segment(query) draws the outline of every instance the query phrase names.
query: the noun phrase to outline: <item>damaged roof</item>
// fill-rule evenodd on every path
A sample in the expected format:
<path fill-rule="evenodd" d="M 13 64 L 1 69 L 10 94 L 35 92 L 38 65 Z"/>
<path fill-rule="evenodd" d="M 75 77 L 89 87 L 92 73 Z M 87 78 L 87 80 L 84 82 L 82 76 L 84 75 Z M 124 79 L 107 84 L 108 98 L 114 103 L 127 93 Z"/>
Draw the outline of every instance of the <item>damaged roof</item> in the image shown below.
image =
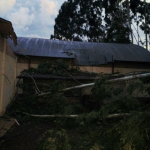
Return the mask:
<path fill-rule="evenodd" d="M 107 43 L 100 43 L 86 42 L 66 41 L 54 40 L 39 38 L 19 37 L 18 38 L 18 45 L 15 47 L 11 40 L 8 39 L 8 42 L 16 54 L 21 55 L 35 56 L 46 57 L 68 58 L 75 58 L 75 61 L 76 65 L 90 66 L 104 64 L 115 61 L 123 61 L 146 62 L 150 62 L 150 52 L 140 46 L 131 44 L 127 44 Z"/>
<path fill-rule="evenodd" d="M 0 33 L 6 38 L 11 38 L 9 39 L 13 40 L 15 47 L 17 44 L 17 37 L 15 33 L 11 22 L 6 20 L 2 18 L 0 18 Z"/>

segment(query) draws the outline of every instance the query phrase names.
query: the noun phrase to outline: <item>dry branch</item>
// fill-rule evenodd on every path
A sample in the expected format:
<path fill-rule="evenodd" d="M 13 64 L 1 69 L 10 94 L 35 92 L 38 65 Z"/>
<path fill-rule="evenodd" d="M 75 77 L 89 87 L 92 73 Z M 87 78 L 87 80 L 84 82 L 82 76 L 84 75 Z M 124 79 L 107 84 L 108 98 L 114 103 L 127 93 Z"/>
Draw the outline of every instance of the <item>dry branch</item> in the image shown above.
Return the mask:
<path fill-rule="evenodd" d="M 30 77 L 33 81 L 35 85 L 36 89 L 36 90 L 38 93 L 39 95 L 41 92 L 38 87 L 36 83 L 36 82 L 32 76 L 26 73 L 23 73 Z"/>
<path fill-rule="evenodd" d="M 78 83 L 82 85 L 82 83 L 81 83 L 72 76 L 69 72 L 57 65 L 58 69 L 59 68 L 68 74 L 70 74 L 68 75 L 74 79 L 72 80 L 74 80 Z"/>

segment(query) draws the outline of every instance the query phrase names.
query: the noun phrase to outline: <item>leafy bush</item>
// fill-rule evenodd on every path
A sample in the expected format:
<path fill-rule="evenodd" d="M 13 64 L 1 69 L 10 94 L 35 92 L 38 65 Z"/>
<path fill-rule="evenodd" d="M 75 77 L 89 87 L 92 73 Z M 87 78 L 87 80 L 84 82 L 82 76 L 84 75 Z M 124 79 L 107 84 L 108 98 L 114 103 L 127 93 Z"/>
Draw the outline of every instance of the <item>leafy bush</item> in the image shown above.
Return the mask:
<path fill-rule="evenodd" d="M 92 90 L 92 94 L 94 99 L 100 104 L 102 104 L 104 101 L 104 99 L 109 98 L 110 98 L 112 93 L 111 94 L 111 89 L 109 85 L 109 83 L 104 76 L 101 76 L 101 77 L 95 84 Z"/>
<path fill-rule="evenodd" d="M 38 150 L 71 150 L 71 146 L 69 142 L 69 139 L 65 130 L 63 129 L 59 131 L 48 130 L 50 131 L 45 132 L 38 142 Z"/>
<path fill-rule="evenodd" d="M 37 73 L 38 74 L 48 74 L 55 75 L 66 76 L 70 76 L 70 74 L 76 75 L 74 74 L 80 74 L 86 76 L 90 76 L 94 77 L 98 75 L 99 74 L 95 73 L 84 72 L 79 69 L 79 67 L 69 67 L 69 65 L 61 59 L 59 59 L 57 60 L 53 63 L 51 63 L 48 61 L 44 62 L 46 61 L 39 63 L 39 64 L 37 68 L 34 68 L 26 69 L 21 72 L 22 74 L 24 73 L 33 74 Z"/>

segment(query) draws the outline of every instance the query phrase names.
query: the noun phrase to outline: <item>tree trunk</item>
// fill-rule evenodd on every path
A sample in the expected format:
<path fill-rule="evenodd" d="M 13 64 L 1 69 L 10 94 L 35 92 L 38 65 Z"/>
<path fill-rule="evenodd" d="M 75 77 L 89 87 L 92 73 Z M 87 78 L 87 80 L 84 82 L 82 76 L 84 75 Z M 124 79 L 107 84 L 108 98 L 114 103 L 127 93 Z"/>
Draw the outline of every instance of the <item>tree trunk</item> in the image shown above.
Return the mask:
<path fill-rule="evenodd" d="M 146 0 L 144 0 L 145 10 L 145 30 L 146 42 L 146 49 L 148 50 L 147 37 L 147 20 L 146 7 Z"/>
<path fill-rule="evenodd" d="M 131 25 L 130 16 L 130 11 L 129 4 L 129 0 L 127 0 L 127 10 L 128 22 L 128 26 L 130 30 L 129 35 L 129 37 L 131 32 L 131 39 L 132 41 L 131 41 L 133 45 L 133 36 Z"/>

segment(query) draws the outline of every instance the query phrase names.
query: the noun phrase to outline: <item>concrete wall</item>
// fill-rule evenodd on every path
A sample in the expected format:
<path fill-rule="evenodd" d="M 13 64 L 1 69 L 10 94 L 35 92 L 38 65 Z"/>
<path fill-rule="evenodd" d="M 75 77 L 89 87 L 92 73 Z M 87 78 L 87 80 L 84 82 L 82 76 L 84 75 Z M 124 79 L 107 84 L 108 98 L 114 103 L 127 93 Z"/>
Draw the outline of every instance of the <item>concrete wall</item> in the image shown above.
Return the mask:
<path fill-rule="evenodd" d="M 115 73 L 121 73 L 121 74 L 133 72 L 137 72 L 146 71 L 150 72 L 150 63 L 136 62 L 115 62 L 114 64 L 110 63 L 104 65 L 94 66 L 79 66 L 80 70 L 89 72 L 100 73 L 107 73 L 111 74 L 112 72 Z"/>
<path fill-rule="evenodd" d="M 150 63 L 142 62 L 115 62 L 114 65 L 114 72 L 124 73 L 137 72 L 146 71 L 150 71 Z"/>
<path fill-rule="evenodd" d="M 2 93 L 1 95 L 2 91 L 2 70 L 3 62 L 3 58 L 4 44 L 4 40 L 1 36 L 1 33 L 0 36 L 0 110 L 2 106 L 2 100 L 1 102 Z"/>
<path fill-rule="evenodd" d="M 5 112 L 6 108 L 13 98 L 14 97 L 16 81 L 16 57 L 13 52 L 9 45 L 8 44 L 5 38 L 2 37 L 2 35 L 0 35 L 0 67 L 0 115 L 1 115 Z"/>
<path fill-rule="evenodd" d="M 31 67 L 36 68 L 37 68 L 37 67 L 39 63 L 44 61 L 48 61 L 52 63 L 56 63 L 54 62 L 59 58 L 48 58 L 44 57 L 46 58 L 42 57 L 32 57 L 28 58 L 24 56 L 18 56 L 17 67 L 17 76 L 19 76 L 21 71 L 24 71 L 22 70 L 27 69 Z M 80 69 L 80 70 L 89 72 L 102 73 L 112 73 L 112 64 L 110 63 L 105 65 L 95 66 L 75 66 L 74 64 L 74 60 L 72 59 L 62 59 L 71 67 L 79 67 Z"/>
<path fill-rule="evenodd" d="M 89 72 L 100 73 L 109 73 L 109 74 L 118 72 L 121 73 L 139 72 L 144 71 L 150 71 L 150 63 L 138 62 L 118 62 L 110 63 L 102 65 L 96 66 L 75 66 L 74 63 L 74 59 L 62 59 L 71 67 L 79 67 L 80 69 L 80 70 Z M 31 67 L 36 68 L 40 62 L 47 61 L 54 63 L 55 62 L 57 58 L 38 57 L 31 57 L 29 58 L 24 56 L 20 56 L 18 57 L 17 70 L 17 75 L 19 75 L 22 70 L 27 69 Z"/>
<path fill-rule="evenodd" d="M 47 61 L 53 64 L 53 63 L 57 62 L 55 61 L 59 59 L 60 58 L 56 58 L 40 57 L 30 57 L 22 56 L 18 56 L 17 65 L 17 76 L 19 76 L 21 71 L 25 70 L 23 69 L 28 69 L 32 67 L 33 68 L 37 68 L 38 64 L 42 62 Z M 66 62 L 69 66 L 72 66 L 73 60 L 71 59 L 63 59 L 65 63 Z"/>
<path fill-rule="evenodd" d="M 105 64 L 107 65 L 93 66 L 79 66 L 80 70 L 83 71 L 91 72 L 96 73 L 112 73 L 112 65 L 110 64 Z"/>
<path fill-rule="evenodd" d="M 3 53 L 4 52 L 0 51 L 0 108 L 1 106 L 2 108 L 2 103 L 1 99 L 2 95 L 2 68 L 3 62 L 2 64 L 3 58 Z M 1 42 L 0 44 L 0 49 L 1 47 Z M 0 114 L 1 112 L 1 108 L 0 109 Z"/>

